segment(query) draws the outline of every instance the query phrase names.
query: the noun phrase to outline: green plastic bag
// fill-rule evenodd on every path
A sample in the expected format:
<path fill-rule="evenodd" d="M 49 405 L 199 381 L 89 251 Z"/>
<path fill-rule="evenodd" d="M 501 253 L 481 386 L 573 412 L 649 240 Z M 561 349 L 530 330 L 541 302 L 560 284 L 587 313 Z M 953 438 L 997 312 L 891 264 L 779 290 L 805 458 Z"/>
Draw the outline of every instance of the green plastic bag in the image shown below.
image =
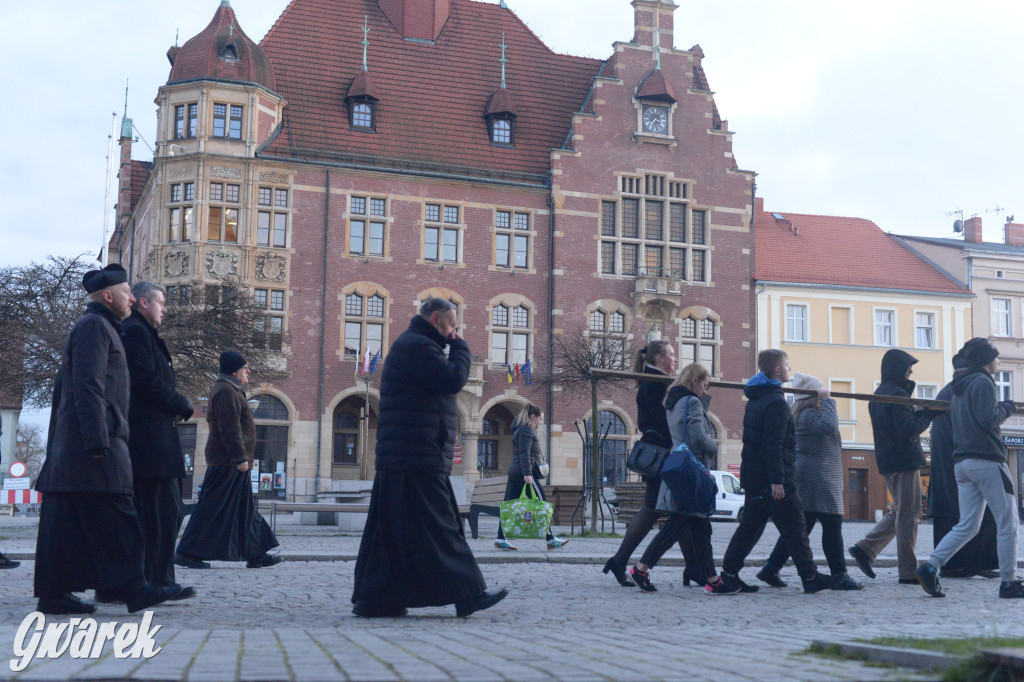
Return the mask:
<path fill-rule="evenodd" d="M 553 505 L 541 499 L 534 489 L 533 485 L 525 485 L 519 499 L 505 501 L 500 504 L 500 516 L 501 526 L 506 538 L 537 539 L 545 538 L 553 517 Z"/>

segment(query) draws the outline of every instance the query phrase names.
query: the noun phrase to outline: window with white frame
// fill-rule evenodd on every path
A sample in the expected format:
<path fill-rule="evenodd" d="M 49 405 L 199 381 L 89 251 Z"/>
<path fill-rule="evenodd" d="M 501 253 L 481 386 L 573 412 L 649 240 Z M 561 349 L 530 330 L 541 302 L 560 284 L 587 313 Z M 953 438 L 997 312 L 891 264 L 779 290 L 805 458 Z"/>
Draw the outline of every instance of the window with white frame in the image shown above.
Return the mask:
<path fill-rule="evenodd" d="M 284 323 L 285 295 L 285 290 L 256 288 L 254 292 L 254 303 L 257 308 L 268 311 L 267 315 L 257 317 L 254 322 L 256 333 L 256 346 L 274 351 L 282 351 L 282 340 Z"/>
<path fill-rule="evenodd" d="M 689 185 L 655 174 L 620 178 L 620 200 L 601 202 L 599 257 L 601 274 L 634 276 L 645 275 L 707 283 L 709 263 L 708 212 L 694 209 L 689 205 Z"/>
<path fill-rule="evenodd" d="M 915 312 L 915 343 L 917 348 L 928 349 L 936 347 L 935 342 L 936 337 L 935 328 L 935 314 L 931 312 Z"/>
<path fill-rule="evenodd" d="M 457 263 L 462 261 L 461 224 L 462 209 L 457 205 L 446 205 L 434 203 L 427 203 L 424 208 L 424 259 L 433 262 Z"/>
<path fill-rule="evenodd" d="M 917 398 L 927 400 L 934 400 L 938 390 L 937 385 L 931 384 L 918 384 L 916 388 Z"/>
<path fill-rule="evenodd" d="M 367 351 L 374 357 L 381 349 L 385 335 L 386 317 L 386 300 L 384 296 L 376 292 L 369 295 L 364 295 L 358 292 L 353 292 L 346 295 L 344 301 L 344 357 L 354 359 L 360 357 Z"/>
<path fill-rule="evenodd" d="M 169 188 L 170 193 L 168 203 L 169 217 L 168 242 L 189 242 L 193 237 L 194 205 L 195 184 L 191 182 L 171 184 Z"/>
<path fill-rule="evenodd" d="M 688 317 L 680 320 L 680 330 L 681 342 L 679 356 L 679 366 L 683 367 L 691 363 L 697 362 L 704 366 L 712 377 L 718 375 L 718 362 L 719 348 L 721 344 L 719 325 L 716 321 L 710 318 L 699 320 L 693 317 Z"/>
<path fill-rule="evenodd" d="M 1007 337 L 1012 336 L 1011 307 L 1011 300 L 1002 298 L 992 298 L 992 336 Z"/>
<path fill-rule="evenodd" d="M 351 196 L 350 201 L 349 240 L 348 246 L 350 255 L 383 257 L 385 250 L 387 215 L 387 203 L 386 198 L 359 196 Z"/>
<path fill-rule="evenodd" d="M 1009 400 L 1013 400 L 1012 371 L 997 371 L 994 377 L 997 390 L 997 397 L 999 401 Z"/>
<path fill-rule="evenodd" d="M 506 210 L 496 210 L 495 215 L 495 265 L 504 268 L 526 269 L 530 267 L 531 213 Z"/>
<path fill-rule="evenodd" d="M 793 342 L 805 342 L 809 340 L 808 335 L 808 306 L 803 304 L 786 304 L 786 340 Z"/>
<path fill-rule="evenodd" d="M 875 310 L 875 345 L 878 346 L 890 347 L 895 346 L 896 340 L 895 331 L 895 321 L 896 313 L 892 310 Z"/>
<path fill-rule="evenodd" d="M 587 332 L 589 337 L 591 350 L 591 359 L 595 366 L 611 369 L 626 369 L 627 331 L 626 315 L 621 309 L 608 312 L 600 307 L 589 312 L 588 319 Z"/>
<path fill-rule="evenodd" d="M 289 190 L 284 188 L 262 187 L 258 188 L 257 199 L 257 246 L 287 247 L 287 230 L 289 203 Z"/>
<path fill-rule="evenodd" d="M 530 338 L 532 333 L 530 323 L 530 309 L 524 304 L 513 306 L 498 302 L 491 310 L 491 359 L 494 364 L 512 366 L 525 364 L 529 356 Z"/>

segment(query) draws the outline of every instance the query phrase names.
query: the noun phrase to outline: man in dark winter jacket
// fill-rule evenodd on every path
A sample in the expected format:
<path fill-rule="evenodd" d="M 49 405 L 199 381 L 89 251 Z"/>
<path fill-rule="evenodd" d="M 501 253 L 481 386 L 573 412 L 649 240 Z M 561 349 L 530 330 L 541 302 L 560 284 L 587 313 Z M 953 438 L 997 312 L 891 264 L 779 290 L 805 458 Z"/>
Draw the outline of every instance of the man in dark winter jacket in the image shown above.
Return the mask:
<path fill-rule="evenodd" d="M 811 593 L 830 588 L 833 580 L 817 571 L 807 537 L 806 523 L 795 480 L 795 458 L 794 421 L 782 389 L 782 384 L 790 380 L 791 371 L 787 354 L 775 349 L 767 349 L 758 355 L 758 367 L 761 371 L 747 383 L 744 392 L 748 400 L 744 416 L 741 462 L 741 484 L 746 494 L 743 517 L 728 546 L 722 564 L 721 580 L 715 585 L 708 584 L 704 589 L 710 594 L 725 594 L 757 591 L 756 587 L 746 585 L 738 576 L 746 558 L 761 537 L 769 519 L 775 524 L 798 570 L 805 592 Z"/>
<path fill-rule="evenodd" d="M 185 474 L 184 458 L 174 420 L 179 417 L 185 421 L 192 417 L 193 409 L 189 401 L 178 392 L 170 352 L 158 332 L 166 309 L 163 289 L 157 285 L 143 280 L 131 288 L 135 300 L 130 317 L 122 325 L 122 336 L 131 382 L 131 398 L 129 416 L 129 452 L 132 464 L 134 499 L 145 542 L 145 574 L 147 581 L 157 585 L 175 585 L 174 552 L 182 515 L 180 483 Z M 196 595 L 194 588 L 184 586 L 176 598 L 180 600 Z M 96 598 L 102 602 L 105 596 L 101 592 Z"/>
<path fill-rule="evenodd" d="M 376 474 L 368 514 L 355 567 L 354 614 L 363 617 L 401 617 L 411 608 L 454 604 L 460 618 L 490 607 L 507 597 L 507 591 L 486 592 L 484 579 L 469 547 L 450 480 L 454 444 L 460 430 L 457 396 L 468 380 L 472 357 L 465 341 L 456 331 L 457 310 L 450 301 L 431 297 L 391 347 L 383 369 L 376 452 Z"/>
<path fill-rule="evenodd" d="M 935 598 L 945 596 L 938 580 L 938 569 L 979 531 L 986 504 L 991 508 L 997 524 L 997 549 L 1001 579 L 999 598 L 1024 598 L 1024 584 L 1016 578 L 1018 530 L 1019 522 L 1013 484 L 1007 462 L 1007 453 L 999 427 L 1017 409 L 1012 401 L 997 402 L 993 376 L 999 365 L 998 351 L 988 339 L 979 337 L 967 342 L 959 353 L 970 367 L 955 371 L 951 407 L 954 447 L 953 454 L 960 506 L 960 521 L 934 549 L 929 561 L 916 570 L 922 587 Z"/>
<path fill-rule="evenodd" d="M 922 497 L 920 470 L 927 466 L 920 440 L 920 434 L 927 429 L 934 414 L 929 410 L 917 411 L 907 406 L 873 401 L 869 406 L 874 439 L 876 462 L 894 502 L 894 508 L 887 513 L 862 540 L 850 547 L 849 551 L 862 571 L 871 578 L 876 577 L 871 566 L 877 555 L 896 537 L 897 545 L 899 583 L 904 584 L 917 584 L 917 563 L 915 552 L 917 533 L 922 511 L 921 505 Z M 881 365 L 882 380 L 874 394 L 907 398 L 913 396 L 916 384 L 909 379 L 918 360 L 900 349 L 891 349 L 884 354 Z"/>
<path fill-rule="evenodd" d="M 35 595 L 38 599 L 37 611 L 47 614 L 79 614 L 95 612 L 95 606 L 72 595 L 91 588 L 126 602 L 129 612 L 139 611 L 178 595 L 180 588 L 157 587 L 146 583 L 143 571 L 143 539 L 132 497 L 132 473 L 128 447 L 129 375 L 120 334 L 122 320 L 128 317 L 133 300 L 125 272 L 118 264 L 84 274 L 83 285 L 91 301 L 68 337 L 54 391 L 46 458 L 36 486 L 43 496 L 36 550 Z"/>

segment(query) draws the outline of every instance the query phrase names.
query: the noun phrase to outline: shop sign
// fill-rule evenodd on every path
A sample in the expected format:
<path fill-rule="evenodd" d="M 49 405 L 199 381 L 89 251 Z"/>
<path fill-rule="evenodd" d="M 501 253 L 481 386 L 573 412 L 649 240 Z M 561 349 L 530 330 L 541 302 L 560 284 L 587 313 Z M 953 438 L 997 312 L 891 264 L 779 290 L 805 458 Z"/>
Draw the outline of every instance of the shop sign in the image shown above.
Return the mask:
<path fill-rule="evenodd" d="M 1016 436 L 1004 435 L 1003 438 L 1004 445 L 1011 447 L 1024 447 L 1024 435 Z"/>

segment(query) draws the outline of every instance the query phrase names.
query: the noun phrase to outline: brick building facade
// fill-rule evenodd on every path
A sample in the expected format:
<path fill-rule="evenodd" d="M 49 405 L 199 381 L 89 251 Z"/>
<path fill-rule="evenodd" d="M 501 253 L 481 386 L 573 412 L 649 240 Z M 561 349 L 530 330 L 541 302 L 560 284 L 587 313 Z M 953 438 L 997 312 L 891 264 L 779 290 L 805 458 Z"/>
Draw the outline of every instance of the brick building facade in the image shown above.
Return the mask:
<path fill-rule="evenodd" d="M 152 164 L 130 160 L 130 124 L 122 138 L 120 222 L 110 253 L 129 269 L 131 280 L 150 279 L 179 291 L 238 275 L 267 308 L 266 337 L 290 376 L 280 383 L 257 385 L 261 470 L 284 472 L 283 488 L 267 493 L 302 499 L 339 481 L 372 478 L 377 386 L 354 379 L 357 354 L 387 350 L 426 297 L 443 296 L 458 304 L 461 329 L 475 355 L 470 382 L 460 395 L 462 460 L 453 473 L 474 481 L 481 470 L 503 472 L 511 455 L 510 421 L 528 400 L 545 408 L 552 484 L 579 484 L 583 449 L 572 422 L 590 417 L 590 404 L 563 398 L 558 389 L 507 381 L 508 367 L 529 363 L 536 379 L 550 371 L 552 338 L 579 334 L 629 354 L 654 334 L 674 341 L 682 362 L 703 361 L 718 379 L 740 381 L 754 373 L 755 356 L 752 207 L 754 174 L 737 167 L 727 124 L 719 115 L 703 69 L 701 47 L 674 48 L 675 4 L 670 0 L 634 0 L 635 23 L 631 40 L 615 43 L 607 61 L 554 54 L 505 6 L 466 0 L 293 0 L 259 45 L 245 35 L 228 1 L 223 0 L 206 30 L 170 52 L 170 79 L 158 89 L 158 144 Z M 610 426 L 604 475 L 609 484 L 625 476 L 624 457 L 636 431 L 633 393 L 625 389 L 601 396 L 599 421 Z M 720 466 L 739 461 L 742 396 L 720 392 L 711 406 L 722 449 Z M 197 420 L 184 428 L 191 446 L 202 452 L 205 423 Z M 369 395 L 368 433 L 360 430 L 358 416 Z"/>

